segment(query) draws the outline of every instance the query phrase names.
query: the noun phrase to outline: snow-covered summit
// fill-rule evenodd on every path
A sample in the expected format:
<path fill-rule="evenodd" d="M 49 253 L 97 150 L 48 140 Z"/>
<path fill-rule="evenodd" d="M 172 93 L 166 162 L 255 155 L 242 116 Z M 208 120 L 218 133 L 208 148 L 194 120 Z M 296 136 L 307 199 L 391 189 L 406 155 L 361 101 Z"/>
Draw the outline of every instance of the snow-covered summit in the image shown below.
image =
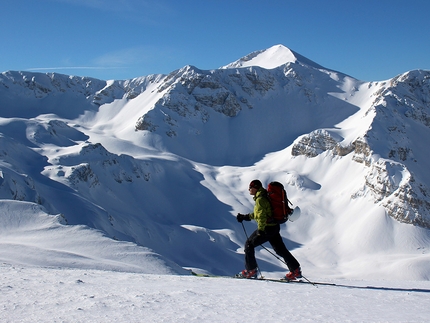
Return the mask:
<path fill-rule="evenodd" d="M 282 45 L 276 45 L 267 49 L 255 51 L 225 66 L 221 67 L 222 69 L 235 68 L 247 67 L 254 66 L 258 66 L 267 69 L 272 69 L 288 63 L 295 63 L 298 61 L 300 62 L 316 68 L 323 68 L 323 67 L 301 55 Z"/>

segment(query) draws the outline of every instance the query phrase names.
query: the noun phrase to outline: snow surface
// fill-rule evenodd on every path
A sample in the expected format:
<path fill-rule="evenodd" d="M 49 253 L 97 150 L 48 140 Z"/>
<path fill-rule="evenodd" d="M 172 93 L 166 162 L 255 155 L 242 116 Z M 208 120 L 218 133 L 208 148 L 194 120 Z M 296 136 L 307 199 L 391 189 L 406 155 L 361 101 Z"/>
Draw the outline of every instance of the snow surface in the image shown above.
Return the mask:
<path fill-rule="evenodd" d="M 276 93 L 271 96 L 248 98 L 253 107 L 233 119 L 210 111 L 211 122 L 202 125 L 195 115 L 184 118 L 176 128 L 178 141 L 135 129 L 136 119 L 150 110 L 167 93 L 159 90 L 165 77 L 161 75 L 132 80 L 145 90 L 132 100 L 116 97 L 118 83 L 70 77 L 57 77 L 33 73 L 6 72 L 3 79 L 14 80 L 0 88 L 0 97 L 5 105 L 0 119 L 0 318 L 2 322 L 390 322 L 426 322 L 429 316 L 430 276 L 430 234 L 428 229 L 400 222 L 387 215 L 383 207 L 373 201 L 363 187 L 368 171 L 363 164 L 353 161 L 351 155 L 336 157 L 324 152 L 313 158 L 291 156 L 291 146 L 304 135 L 316 130 L 340 139 L 345 147 L 372 127 L 374 114 L 371 109 L 375 92 L 384 90 L 384 84 L 364 83 L 339 73 L 323 69 L 323 86 L 306 93 L 307 105 L 300 101 L 304 90 L 285 83 L 282 89 L 288 92 L 290 110 L 295 116 L 288 133 L 269 149 L 264 150 L 267 140 L 252 129 L 269 113 L 258 106 L 271 107 L 271 122 L 284 123 L 284 97 Z M 246 189 L 249 182 L 256 177 L 266 183 L 275 180 L 285 183 L 289 197 L 303 211 L 300 220 L 282 226 L 283 240 L 301 264 L 305 276 L 313 281 L 332 282 L 341 286 L 318 286 L 191 276 L 190 270 L 229 276 L 243 269 L 243 244 L 246 237 L 234 214 L 250 212 L 253 202 Z M 303 73 L 296 82 L 311 84 L 321 67 L 282 46 L 275 46 L 227 65 L 220 78 L 253 71 L 252 65 L 270 70 L 293 61 L 315 68 L 312 75 L 304 66 L 294 66 Z M 286 267 L 264 250 L 259 248 L 256 253 L 263 276 L 276 278 L 286 274 Z M 413 166 L 418 179 L 426 177 L 427 169 L 418 167 L 428 156 L 426 149 L 417 149 Z M 399 184 L 409 172 L 392 162 L 392 181 Z M 166 119 L 168 110 L 152 110 L 159 120 Z M 100 106 L 88 103 L 86 97 L 94 94 Z M 271 74 L 258 70 L 272 81 L 283 67 Z M 178 73 L 197 73 L 195 69 L 187 67 Z M 256 224 L 244 223 L 249 235 Z M 385 161 L 375 154 L 372 159 Z"/>
<path fill-rule="evenodd" d="M 359 281 L 347 280 L 337 281 L 342 287 L 289 284 L 222 278 L 209 278 L 169 275 L 154 275 L 85 269 L 49 268 L 14 266 L 4 263 L 0 268 L 1 281 L 0 290 L 1 318 L 2 322 L 186 322 L 369 322 L 427 322 L 430 314 L 428 303 L 430 290 L 430 282 L 415 282 Z"/>

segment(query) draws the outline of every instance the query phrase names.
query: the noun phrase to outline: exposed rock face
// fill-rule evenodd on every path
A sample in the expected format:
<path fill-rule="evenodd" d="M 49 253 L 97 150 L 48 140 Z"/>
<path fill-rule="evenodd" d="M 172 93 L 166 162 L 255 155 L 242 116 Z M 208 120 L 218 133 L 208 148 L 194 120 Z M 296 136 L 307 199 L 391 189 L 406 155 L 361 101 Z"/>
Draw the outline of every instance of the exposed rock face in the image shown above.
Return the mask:
<path fill-rule="evenodd" d="M 430 209 L 430 204 L 426 199 L 429 195 L 428 189 L 424 185 L 416 183 L 413 177 L 403 164 L 381 159 L 377 162 L 373 163 L 366 177 L 366 185 L 370 190 L 376 202 L 380 202 L 386 209 L 389 215 L 402 222 L 414 224 L 430 228 L 430 224 L 426 216 Z"/>
<path fill-rule="evenodd" d="M 294 156 L 304 155 L 310 158 L 315 157 L 324 152 L 328 150 L 333 150 L 333 153 L 345 155 L 348 149 L 341 148 L 339 144 L 340 138 L 337 136 L 335 137 L 326 130 L 319 129 L 309 134 L 302 137 L 297 143 L 293 145 L 291 153 Z"/>
<path fill-rule="evenodd" d="M 173 128 L 177 123 L 177 116 L 184 118 L 198 118 L 205 124 L 209 119 L 211 110 L 220 113 L 229 117 L 236 117 L 243 108 L 253 108 L 245 96 L 263 95 L 273 88 L 275 81 L 274 77 L 270 73 L 250 70 L 245 70 L 237 72 L 231 70 L 203 71 L 191 66 L 187 66 L 170 74 L 158 88 L 158 92 L 165 92 L 162 98 L 156 103 L 154 108 L 138 119 L 135 128 L 137 130 L 147 130 L 152 132 L 156 131 L 160 126 L 156 115 L 159 110 L 164 110 L 164 123 L 170 128 L 166 133 L 170 136 L 174 136 L 175 132 Z"/>
<path fill-rule="evenodd" d="M 388 86 L 384 86 L 374 94 L 375 99 L 369 110 L 373 110 L 374 118 L 368 131 L 349 145 L 342 147 L 342 138 L 325 130 L 317 130 L 300 138 L 293 146 L 291 152 L 293 156 L 303 155 L 309 158 L 315 157 L 328 150 L 332 155 L 345 156 L 352 153 L 352 160 L 365 165 L 368 170 L 365 180 L 365 185 L 353 198 L 371 193 L 375 202 L 384 206 L 388 214 L 399 221 L 430 228 L 430 189 L 423 183 L 417 182 L 413 175 L 414 164 L 418 162 L 411 147 L 418 147 L 409 142 L 409 124 L 405 122 L 404 117 L 412 119 L 420 125 L 428 128 L 430 124 L 430 72 L 415 71 L 417 72 L 406 73 L 393 79 Z M 379 149 L 381 137 L 385 148 Z M 371 156 L 376 152 L 380 154 L 379 158 Z M 389 126 L 381 130 L 382 125 L 387 125 Z"/>

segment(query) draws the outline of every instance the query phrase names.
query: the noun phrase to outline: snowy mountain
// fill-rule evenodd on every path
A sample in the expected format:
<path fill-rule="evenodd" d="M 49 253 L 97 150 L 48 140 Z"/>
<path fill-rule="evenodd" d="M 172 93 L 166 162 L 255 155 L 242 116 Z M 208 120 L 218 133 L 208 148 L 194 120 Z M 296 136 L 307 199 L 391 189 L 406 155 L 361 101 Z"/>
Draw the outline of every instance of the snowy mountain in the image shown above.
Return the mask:
<path fill-rule="evenodd" d="M 427 145 L 430 134 L 430 72 L 422 70 L 411 71 L 382 82 L 363 82 L 352 77 L 323 67 L 281 45 L 250 54 L 217 70 L 201 70 L 193 66 L 186 66 L 167 75 L 152 75 L 125 81 L 108 81 L 64 75 L 10 71 L 0 74 L 0 212 L 2 231 L 0 258 L 3 262 L 48 266 L 64 265 L 69 268 L 74 261 L 59 257 L 54 264 L 35 254 L 69 253 L 78 258 L 83 257 L 96 267 L 97 254 L 124 271 L 154 273 L 161 267 L 163 272 L 186 273 L 183 268 L 230 275 L 243 268 L 243 245 L 245 233 L 235 218 L 236 213 L 248 213 L 254 204 L 247 192 L 248 182 L 258 177 L 265 185 L 274 180 L 281 181 L 286 187 L 290 200 L 303 211 L 298 221 L 283 226 L 282 233 L 288 246 L 301 263 L 304 272 L 322 277 L 349 278 L 365 277 L 403 279 L 405 270 L 409 279 L 430 280 L 430 181 Z M 285 272 L 285 267 L 262 249 L 257 254 L 261 269 L 268 272 Z M 26 251 L 31 245 L 31 256 L 22 256 Z M 248 234 L 256 227 L 247 223 Z M 142 257 L 149 263 L 148 268 L 142 264 Z"/>
<path fill-rule="evenodd" d="M 221 68 L 234 68 L 249 67 L 258 66 L 267 69 L 272 69 L 288 63 L 297 63 L 299 62 L 318 69 L 323 69 L 323 67 L 301 55 L 282 45 L 277 45 L 264 50 L 256 51 L 244 57 Z"/>

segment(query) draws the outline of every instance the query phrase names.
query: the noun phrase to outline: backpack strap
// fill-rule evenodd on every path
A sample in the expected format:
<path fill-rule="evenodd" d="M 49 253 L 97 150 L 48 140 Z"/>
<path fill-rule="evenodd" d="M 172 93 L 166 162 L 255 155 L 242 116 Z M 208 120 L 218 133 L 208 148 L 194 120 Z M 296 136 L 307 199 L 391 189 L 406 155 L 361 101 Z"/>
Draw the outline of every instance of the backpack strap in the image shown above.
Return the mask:
<path fill-rule="evenodd" d="M 283 194 L 282 198 L 283 210 L 283 214 L 285 215 L 287 214 L 286 209 L 286 202 L 285 200 L 289 201 L 288 200 L 286 197 L 286 192 L 284 188 L 282 188 L 282 196 Z"/>

